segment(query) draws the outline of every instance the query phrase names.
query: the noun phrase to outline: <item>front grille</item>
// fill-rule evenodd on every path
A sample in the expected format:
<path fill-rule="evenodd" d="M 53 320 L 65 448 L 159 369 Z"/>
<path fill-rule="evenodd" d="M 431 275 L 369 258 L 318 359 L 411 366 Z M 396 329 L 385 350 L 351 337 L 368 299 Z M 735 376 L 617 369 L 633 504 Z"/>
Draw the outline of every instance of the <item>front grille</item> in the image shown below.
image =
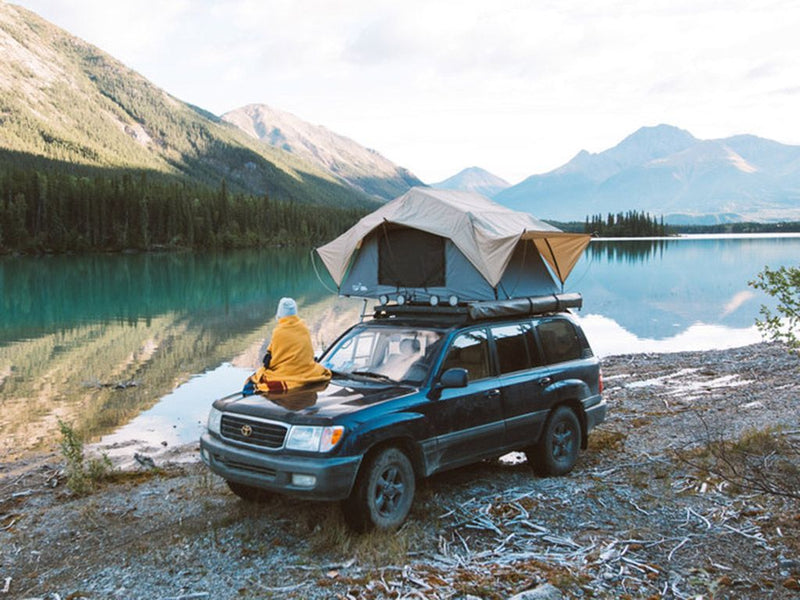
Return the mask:
<path fill-rule="evenodd" d="M 221 437 L 234 441 L 271 449 L 282 448 L 288 428 L 286 425 L 227 414 L 223 414 L 221 422 Z"/>
<path fill-rule="evenodd" d="M 277 473 L 276 470 L 266 467 L 244 463 L 215 454 L 214 459 L 215 461 L 224 465 L 229 468 L 255 473 L 274 479 Z"/>

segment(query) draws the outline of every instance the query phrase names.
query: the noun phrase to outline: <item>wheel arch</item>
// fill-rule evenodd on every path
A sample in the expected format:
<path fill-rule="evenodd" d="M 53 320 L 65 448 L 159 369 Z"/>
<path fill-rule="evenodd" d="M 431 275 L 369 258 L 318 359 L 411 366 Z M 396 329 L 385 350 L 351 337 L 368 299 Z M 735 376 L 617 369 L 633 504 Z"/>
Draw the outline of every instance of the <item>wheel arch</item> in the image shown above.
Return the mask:
<path fill-rule="evenodd" d="M 578 419 L 581 430 L 581 449 L 586 450 L 588 446 L 587 417 L 581 399 L 591 394 L 591 391 L 588 386 L 582 379 L 571 378 L 556 382 L 547 389 L 546 394 L 551 403 L 548 414 L 548 419 L 561 406 L 567 406 L 574 412 Z"/>
<path fill-rule="evenodd" d="M 401 450 L 409 458 L 414 472 L 415 478 L 420 479 L 424 472 L 424 459 L 422 451 L 418 444 L 410 436 L 393 436 L 377 441 L 368 448 L 364 453 L 359 472 L 360 476 L 363 466 L 374 456 L 384 450 L 391 447 L 395 447 Z"/>

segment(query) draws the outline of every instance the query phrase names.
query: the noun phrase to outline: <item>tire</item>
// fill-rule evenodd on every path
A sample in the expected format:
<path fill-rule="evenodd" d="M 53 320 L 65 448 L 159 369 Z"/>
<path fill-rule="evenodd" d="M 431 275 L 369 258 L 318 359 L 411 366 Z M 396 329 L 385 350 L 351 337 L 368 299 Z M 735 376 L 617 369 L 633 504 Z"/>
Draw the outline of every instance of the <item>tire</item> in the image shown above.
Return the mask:
<path fill-rule="evenodd" d="M 526 449 L 525 454 L 535 473 L 541 476 L 557 476 L 564 475 L 571 471 L 576 463 L 580 449 L 581 439 L 581 426 L 578 418 L 574 411 L 566 406 L 560 406 L 553 411 L 547 421 L 539 440 L 533 447 Z"/>
<path fill-rule="evenodd" d="M 385 531 L 395 530 L 404 522 L 408 515 L 413 502 L 415 491 L 415 475 L 412 464 L 406 454 L 396 447 L 389 447 L 369 457 L 359 472 L 351 495 L 341 503 L 345 520 L 352 529 L 360 533 L 375 529 Z"/>
<path fill-rule="evenodd" d="M 265 490 L 244 484 L 226 480 L 226 482 L 230 490 L 241 499 L 250 503 L 266 503 L 271 499 L 272 495 Z"/>

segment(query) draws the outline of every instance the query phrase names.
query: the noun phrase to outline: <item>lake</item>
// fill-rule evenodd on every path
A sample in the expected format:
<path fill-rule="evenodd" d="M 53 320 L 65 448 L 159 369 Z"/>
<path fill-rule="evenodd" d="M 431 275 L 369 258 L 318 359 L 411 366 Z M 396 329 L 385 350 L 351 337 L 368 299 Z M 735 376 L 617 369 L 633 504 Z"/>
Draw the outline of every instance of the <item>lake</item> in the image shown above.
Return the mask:
<path fill-rule="evenodd" d="M 193 253 L 25 257 L 0 257 L 0 462 L 10 461 L 25 452 L 51 447 L 59 438 L 57 420 L 68 422 L 113 457 L 142 452 L 154 454 L 197 439 L 211 400 L 237 389 L 258 364 L 273 327 L 275 307 L 280 296 L 294 296 L 320 350 L 361 314 L 364 301 L 337 297 L 318 280 L 309 251 L 278 249 L 211 254 Z M 703 236 L 640 240 L 593 240 L 570 277 L 564 291 L 580 291 L 585 303 L 579 315 L 597 355 L 698 350 L 746 345 L 761 340 L 754 321 L 767 297 L 747 285 L 764 266 L 798 265 L 800 235 L 755 235 L 751 236 Z"/>

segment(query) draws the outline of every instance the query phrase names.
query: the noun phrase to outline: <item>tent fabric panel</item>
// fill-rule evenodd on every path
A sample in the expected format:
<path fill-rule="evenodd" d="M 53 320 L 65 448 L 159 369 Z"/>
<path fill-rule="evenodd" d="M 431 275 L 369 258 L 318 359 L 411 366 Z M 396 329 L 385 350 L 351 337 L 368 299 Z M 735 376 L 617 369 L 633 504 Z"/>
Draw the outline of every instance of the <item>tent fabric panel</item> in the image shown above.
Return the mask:
<path fill-rule="evenodd" d="M 446 289 L 436 293 L 442 299 L 446 299 L 453 295 L 460 299 L 490 300 L 496 298 L 495 290 L 483 276 L 454 243 L 448 240 L 446 244 L 447 284 Z"/>
<path fill-rule="evenodd" d="M 377 276 L 378 270 L 378 261 L 377 238 L 373 236 L 363 242 L 339 288 L 339 293 L 346 296 L 376 297 L 385 292 L 378 292 Z"/>
<path fill-rule="evenodd" d="M 514 234 L 503 237 L 490 237 L 483 229 L 475 228 L 475 236 L 483 264 L 482 272 L 491 286 L 496 287 L 506 269 L 519 240 L 519 233 Z"/>
<path fill-rule="evenodd" d="M 525 240 L 519 242 L 497 287 L 497 298 L 502 300 L 515 298 L 545 295 L 557 293 L 560 289 L 532 241 Z"/>
<path fill-rule="evenodd" d="M 542 257 L 546 260 L 563 284 L 582 255 L 591 240 L 590 235 L 576 234 L 565 234 L 560 236 L 549 236 L 537 237 L 533 240 Z"/>

